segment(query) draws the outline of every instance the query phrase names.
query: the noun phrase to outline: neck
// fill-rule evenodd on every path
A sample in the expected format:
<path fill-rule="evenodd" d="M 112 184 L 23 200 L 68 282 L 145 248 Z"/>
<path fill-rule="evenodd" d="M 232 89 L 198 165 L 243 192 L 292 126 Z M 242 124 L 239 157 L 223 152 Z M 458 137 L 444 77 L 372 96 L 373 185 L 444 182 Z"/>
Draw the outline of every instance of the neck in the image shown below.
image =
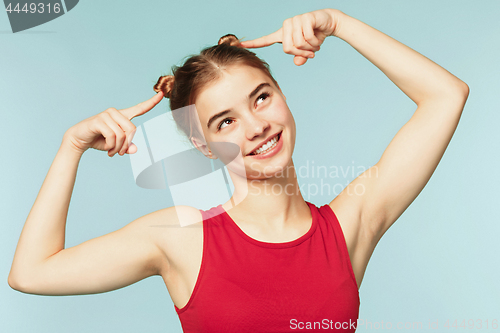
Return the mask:
<path fill-rule="evenodd" d="M 293 162 L 291 159 L 289 164 L 284 170 L 277 173 L 274 176 L 263 179 L 247 179 L 237 175 L 229 171 L 235 190 L 232 197 L 229 201 L 222 205 L 225 210 L 240 221 L 269 227 L 276 230 L 285 228 L 287 226 L 310 218 L 310 210 L 301 194 Z"/>

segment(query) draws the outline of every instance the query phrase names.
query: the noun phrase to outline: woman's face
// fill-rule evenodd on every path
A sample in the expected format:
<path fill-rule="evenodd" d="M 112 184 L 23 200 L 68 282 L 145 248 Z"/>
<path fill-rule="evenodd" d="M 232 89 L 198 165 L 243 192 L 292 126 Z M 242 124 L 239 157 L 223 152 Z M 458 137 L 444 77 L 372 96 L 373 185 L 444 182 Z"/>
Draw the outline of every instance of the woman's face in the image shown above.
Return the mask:
<path fill-rule="evenodd" d="M 241 152 L 246 173 L 247 179 L 266 179 L 285 169 L 289 165 L 294 148 L 296 129 L 293 117 L 286 103 L 286 99 L 280 90 L 267 75 L 260 70 L 246 65 L 230 66 L 222 71 L 222 77 L 210 85 L 201 90 L 195 100 L 195 105 L 208 147 L 217 153 L 215 142 L 228 142 L 236 144 Z"/>

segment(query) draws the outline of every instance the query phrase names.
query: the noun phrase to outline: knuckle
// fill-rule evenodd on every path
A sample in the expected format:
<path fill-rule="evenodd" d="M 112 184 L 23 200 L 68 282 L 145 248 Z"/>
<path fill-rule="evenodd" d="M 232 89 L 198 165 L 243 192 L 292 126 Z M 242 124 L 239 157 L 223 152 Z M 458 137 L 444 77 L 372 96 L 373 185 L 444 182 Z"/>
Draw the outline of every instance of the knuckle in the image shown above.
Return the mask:
<path fill-rule="evenodd" d="M 298 48 L 303 48 L 307 45 L 306 44 L 304 41 L 300 40 L 296 42 L 295 46 Z"/>
<path fill-rule="evenodd" d="M 104 121 L 105 118 L 106 120 L 109 116 L 109 113 L 107 111 L 103 111 L 105 112 L 100 113 L 97 118 L 98 119 L 102 121 Z"/>
<path fill-rule="evenodd" d="M 127 126 L 127 130 L 126 131 L 127 133 L 131 133 L 136 131 L 136 126 L 131 122 L 129 122 Z"/>
<path fill-rule="evenodd" d="M 99 115 L 91 120 L 90 125 L 94 127 L 96 127 L 100 124 L 104 122 L 103 118 L 100 113 Z"/>
<path fill-rule="evenodd" d="M 116 137 L 118 140 L 119 141 L 123 141 L 125 138 L 125 134 L 122 132 L 118 132 L 117 134 L 116 132 Z"/>
<path fill-rule="evenodd" d="M 314 16 L 315 15 L 310 12 L 304 14 L 303 13 L 302 18 L 309 21 L 313 20 Z"/>

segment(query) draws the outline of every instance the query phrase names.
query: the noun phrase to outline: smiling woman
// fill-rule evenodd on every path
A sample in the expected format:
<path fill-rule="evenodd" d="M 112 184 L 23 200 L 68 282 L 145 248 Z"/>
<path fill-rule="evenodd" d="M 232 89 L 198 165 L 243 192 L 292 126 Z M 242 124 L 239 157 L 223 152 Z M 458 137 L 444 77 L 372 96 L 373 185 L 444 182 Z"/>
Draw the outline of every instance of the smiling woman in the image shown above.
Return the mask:
<path fill-rule="evenodd" d="M 468 86 L 444 69 L 418 53 L 375 29 L 335 9 L 323 9 L 286 19 L 279 30 L 261 38 L 242 42 L 233 35 L 223 36 L 217 44 L 188 59 L 182 66 L 173 68 L 173 75 L 161 76 L 154 88 L 158 94 L 146 102 L 124 110 L 109 109 L 72 127 L 66 132 L 63 142 L 23 229 L 9 277 L 9 284 L 15 289 L 31 293 L 56 295 L 104 292 L 125 286 L 152 275 L 163 277 L 185 332 L 284 332 L 307 326 L 312 331 L 341 328 L 348 332 L 354 332 L 359 313 L 359 289 L 370 257 L 382 236 L 419 194 L 436 168 L 456 128 L 468 95 Z M 374 64 L 417 105 L 416 112 L 391 141 L 378 163 L 355 179 L 331 202 L 320 207 L 305 201 L 300 190 L 292 157 L 295 145 L 296 125 L 285 96 L 265 62 L 247 49 L 281 43 L 285 52 L 294 56 L 294 63 L 299 66 L 312 58 L 329 36 L 343 39 Z M 192 207 L 171 207 L 146 215 L 120 230 L 64 250 L 64 230 L 67 211 L 79 159 L 88 148 L 107 150 L 108 155 L 134 153 L 137 148 L 130 142 L 136 129 L 129 120 L 152 109 L 164 97 L 170 98 L 171 111 L 194 105 L 197 114 L 173 112 L 177 126 L 207 158 L 224 160 L 234 185 L 232 199 L 205 211 Z M 144 227 L 164 222 L 172 226 L 179 226 L 178 208 L 199 228 L 166 228 L 160 231 Z M 242 168 L 232 166 L 227 152 L 221 142 L 237 146 Z"/>
<path fill-rule="evenodd" d="M 258 58 L 254 53 L 243 48 L 237 47 L 240 41 L 232 34 L 227 34 L 219 39 L 218 45 L 204 49 L 200 54 L 189 58 L 181 67 L 173 66 L 173 75 L 168 75 L 160 77 L 153 89 L 157 92 L 163 92 L 164 96 L 169 99 L 170 109 L 175 110 L 194 103 L 201 91 L 221 78 L 229 66 L 242 65 L 259 70 L 267 76 L 269 83 L 262 83 L 253 89 L 248 96 L 249 101 L 265 86 L 270 87 L 272 85 L 277 88 L 277 83 L 273 77 L 266 62 Z M 199 131 L 199 127 L 192 125 L 196 121 L 191 118 L 189 113 L 185 112 L 172 112 L 179 129 L 183 132 L 192 140 L 200 139 L 203 135 Z M 229 110 L 224 110 L 211 116 L 207 123 L 208 129 L 216 119 L 230 112 Z M 201 147 L 197 142 L 193 142 L 194 146 Z M 222 124 L 218 122 L 217 129 L 220 129 Z M 193 133 L 193 126 L 197 129 Z"/>

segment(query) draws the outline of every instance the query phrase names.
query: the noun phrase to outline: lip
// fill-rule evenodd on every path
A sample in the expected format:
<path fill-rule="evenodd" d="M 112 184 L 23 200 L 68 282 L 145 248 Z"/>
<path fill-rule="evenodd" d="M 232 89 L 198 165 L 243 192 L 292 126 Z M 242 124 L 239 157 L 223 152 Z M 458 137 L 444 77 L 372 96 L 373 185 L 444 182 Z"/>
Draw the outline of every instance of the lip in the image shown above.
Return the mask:
<path fill-rule="evenodd" d="M 249 155 L 253 153 L 259 148 L 273 138 L 279 134 L 283 132 L 281 131 L 276 133 L 275 133 L 271 135 L 256 146 L 256 148 L 255 148 L 246 155 L 255 156 L 253 155 Z"/>
<path fill-rule="evenodd" d="M 283 146 L 283 137 L 282 132 L 280 132 L 275 134 L 261 144 L 265 143 L 275 136 L 279 134 L 279 139 L 275 147 L 263 154 L 255 155 L 246 155 L 253 158 L 260 159 L 268 158 L 273 156 L 279 152 Z"/>

